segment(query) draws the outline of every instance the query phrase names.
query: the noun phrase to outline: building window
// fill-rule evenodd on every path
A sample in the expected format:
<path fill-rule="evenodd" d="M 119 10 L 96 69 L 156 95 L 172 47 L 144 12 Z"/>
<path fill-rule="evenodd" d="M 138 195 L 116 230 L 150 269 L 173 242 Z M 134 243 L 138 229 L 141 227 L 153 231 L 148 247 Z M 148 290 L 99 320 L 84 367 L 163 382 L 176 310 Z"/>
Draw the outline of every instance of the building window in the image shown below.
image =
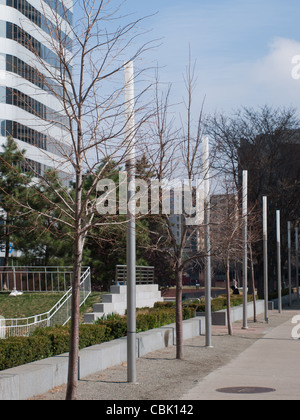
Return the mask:
<path fill-rule="evenodd" d="M 29 65 L 17 57 L 7 54 L 0 54 L 1 62 L 1 69 L 14 73 L 22 77 L 41 89 L 59 96 L 63 96 L 63 88 L 57 84 L 54 80 L 50 80 L 50 78 L 46 78 L 45 76 Z M 71 93 L 68 94 L 71 96 Z"/>
<path fill-rule="evenodd" d="M 27 17 L 35 23 L 41 22 L 41 13 L 25 0 L 0 0 L 0 4 L 6 5 L 14 8 L 18 10 Z M 67 8 L 62 4 L 60 0 L 43 0 L 51 8 L 60 16 L 70 25 L 72 26 L 73 22 L 73 13 Z"/>
<path fill-rule="evenodd" d="M 7 0 L 6 5 L 14 8 L 19 11 L 30 20 L 48 34 L 52 36 L 55 40 L 59 42 L 63 42 L 64 46 L 70 51 L 72 51 L 72 42 L 71 38 L 67 36 L 64 32 L 61 31 L 40 12 L 36 9 L 29 3 L 25 0 Z"/>
<path fill-rule="evenodd" d="M 61 16 L 64 20 L 71 25 L 73 24 L 73 13 L 59 0 L 44 0 L 46 4 L 47 4 Z"/>
<path fill-rule="evenodd" d="M 13 40 L 17 42 L 32 52 L 37 55 L 49 64 L 54 67 L 59 67 L 59 60 L 56 54 L 45 46 L 18 26 L 10 22 L 4 22 L 6 25 L 6 38 Z M 3 21 L 0 21 L 0 29 L 3 24 Z M 0 30 L 0 36 L 4 32 Z M 70 72 L 71 70 L 71 66 L 69 66 Z"/>
<path fill-rule="evenodd" d="M 60 126 L 61 124 L 66 125 L 68 124 L 68 118 L 32 98 L 28 96 L 16 89 L 7 87 L 0 86 L 0 102 L 16 106 L 44 120 L 51 122 Z"/>
<path fill-rule="evenodd" d="M 46 135 L 28 127 L 21 124 L 15 121 L 7 120 L 2 120 L 0 123 L 1 136 L 5 137 L 10 136 L 14 138 L 37 147 L 41 149 L 46 150 L 50 152 L 59 156 L 72 155 L 72 148 L 69 146 L 64 144 L 59 141 L 49 137 Z"/>

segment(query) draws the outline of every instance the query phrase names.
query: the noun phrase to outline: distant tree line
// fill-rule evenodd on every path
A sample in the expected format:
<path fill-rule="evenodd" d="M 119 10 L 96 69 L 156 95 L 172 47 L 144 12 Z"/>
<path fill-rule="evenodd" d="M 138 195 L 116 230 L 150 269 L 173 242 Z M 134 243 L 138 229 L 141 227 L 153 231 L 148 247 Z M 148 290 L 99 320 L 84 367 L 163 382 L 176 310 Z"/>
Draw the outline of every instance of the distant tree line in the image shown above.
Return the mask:
<path fill-rule="evenodd" d="M 248 186 L 249 208 L 256 216 L 255 224 L 258 238 L 252 246 L 251 251 L 255 265 L 255 273 L 256 285 L 261 298 L 263 294 L 263 254 L 262 231 L 262 196 L 268 196 L 268 242 L 269 287 L 271 292 L 277 289 L 276 223 L 276 210 L 280 210 L 281 214 L 283 279 L 283 287 L 287 278 L 287 222 L 291 221 L 293 227 L 299 226 L 300 218 L 300 120 L 295 109 L 279 108 L 275 109 L 267 105 L 257 109 L 247 108 L 241 109 L 231 115 L 217 114 L 208 119 L 207 130 L 214 144 L 214 149 L 216 153 L 213 165 L 215 170 L 222 178 L 230 181 L 238 192 L 242 182 L 242 170 L 248 170 Z"/>

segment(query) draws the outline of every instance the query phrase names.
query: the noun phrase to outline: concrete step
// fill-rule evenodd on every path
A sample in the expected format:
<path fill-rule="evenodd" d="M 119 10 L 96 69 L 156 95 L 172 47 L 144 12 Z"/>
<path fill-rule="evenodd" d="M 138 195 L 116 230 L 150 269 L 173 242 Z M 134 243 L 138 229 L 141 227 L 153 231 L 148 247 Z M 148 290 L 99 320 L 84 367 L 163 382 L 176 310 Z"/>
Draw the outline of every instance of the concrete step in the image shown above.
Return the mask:
<path fill-rule="evenodd" d="M 111 294 L 103 294 L 102 303 L 97 303 L 93 305 L 93 313 L 89 314 L 84 318 L 84 322 L 88 323 L 93 322 L 104 315 L 115 313 L 122 315 L 124 315 L 126 311 L 127 307 L 127 285 L 114 285 L 110 287 Z M 155 302 L 161 302 L 164 300 L 161 296 L 161 293 L 158 289 L 158 285 L 152 284 L 146 285 L 137 285 L 136 290 L 136 298 L 137 308 L 148 307 L 153 307 Z"/>
<path fill-rule="evenodd" d="M 127 286 L 119 285 L 114 285 L 110 286 L 110 292 L 113 294 L 126 294 L 127 292 Z"/>
<path fill-rule="evenodd" d="M 126 302 L 127 298 L 127 295 L 121 294 L 105 294 L 107 295 L 103 295 L 102 300 L 103 303 L 115 303 Z"/>
<path fill-rule="evenodd" d="M 93 312 L 101 312 L 106 313 L 114 310 L 114 307 L 117 306 L 112 303 L 98 303 L 93 305 Z"/>
<path fill-rule="evenodd" d="M 86 313 L 85 315 L 84 313 L 84 318 L 83 322 L 87 324 L 91 324 L 95 322 L 98 319 L 103 317 L 104 313 Z"/>

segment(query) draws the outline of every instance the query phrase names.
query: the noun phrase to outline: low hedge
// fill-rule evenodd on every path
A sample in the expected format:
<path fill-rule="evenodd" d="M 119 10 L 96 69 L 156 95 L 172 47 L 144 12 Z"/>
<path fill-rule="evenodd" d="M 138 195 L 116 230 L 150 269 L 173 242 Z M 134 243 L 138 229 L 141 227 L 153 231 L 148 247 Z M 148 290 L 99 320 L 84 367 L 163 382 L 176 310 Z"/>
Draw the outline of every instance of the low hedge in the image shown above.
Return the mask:
<path fill-rule="evenodd" d="M 214 299 L 213 299 L 211 304 L 212 312 L 214 312 L 228 308 L 227 307 L 227 297 L 224 295 L 222 295 L 218 297 Z M 241 295 L 231 295 L 231 307 L 233 307 L 238 306 L 243 304 L 243 296 Z M 205 302 L 201 302 L 200 304 L 195 302 L 194 307 L 196 308 L 197 312 L 205 312 Z M 248 303 L 249 302 L 253 301 L 253 297 L 252 295 L 248 295 L 247 300 L 248 298 Z"/>
<path fill-rule="evenodd" d="M 14 337 L 0 340 L 0 370 L 4 370 L 7 369 L 24 364 L 52 356 L 51 355 L 51 343 L 49 337 L 45 336 L 34 336 L 30 337 Z"/>
<path fill-rule="evenodd" d="M 150 310 L 145 313 L 137 313 L 136 320 L 136 328 L 137 332 L 146 331 L 152 329 L 158 328 L 168 324 L 175 323 L 176 319 L 176 315 L 175 308 L 167 305 L 156 305 Z M 111 339 L 119 338 L 126 335 L 127 331 L 127 318 L 119 315 L 114 314 L 106 319 L 100 319 L 95 322 L 95 324 L 100 325 L 105 325 L 109 327 L 111 331 Z M 195 316 L 195 309 L 192 307 L 183 308 L 183 320 L 191 318 Z"/>
<path fill-rule="evenodd" d="M 50 344 L 51 356 L 53 356 L 68 352 L 69 350 L 69 339 L 70 335 L 69 330 L 69 326 L 59 326 L 55 327 L 37 328 L 33 334 L 33 337 L 46 337 L 50 340 Z M 105 326 L 99 326 L 93 325 L 83 324 L 80 325 L 79 338 L 79 349 L 80 349 L 98 344 L 102 342 L 109 341 L 110 337 L 110 331 L 109 327 Z M 0 353 L 1 351 L 1 341 L 0 343 Z"/>
<path fill-rule="evenodd" d="M 273 300 L 278 299 L 278 291 L 273 292 L 269 293 L 269 300 Z M 287 289 L 283 289 L 281 293 L 282 297 L 283 297 L 289 294 L 289 288 L 285 288 Z M 264 299 L 264 295 L 263 295 L 259 297 L 262 299 Z M 293 294 L 293 289 L 292 292 Z"/>
<path fill-rule="evenodd" d="M 145 331 L 149 329 L 159 328 L 159 327 L 176 322 L 176 313 L 174 308 L 170 308 L 162 309 L 156 306 L 150 313 L 142 314 L 137 314 L 137 331 Z M 184 320 L 191 318 L 195 316 L 195 309 L 192 307 L 183 307 L 182 310 L 183 311 L 182 315 Z"/>
<path fill-rule="evenodd" d="M 37 328 L 31 337 L 12 337 L 0 340 L 0 370 L 7 369 L 64 353 L 69 352 L 69 327 L 58 326 L 56 327 Z M 104 326 L 88 325 L 80 325 L 80 330 L 79 349 L 84 348 L 110 340 L 110 329 Z"/>
<path fill-rule="evenodd" d="M 56 327 L 37 328 L 31 337 L 13 337 L 6 339 L 0 339 L 0 370 L 7 369 L 64 353 L 69 351 L 69 326 L 58 326 Z M 93 324 L 80 324 L 79 349 L 88 347 L 125 336 L 127 333 L 127 319 L 118 315 L 113 315 L 104 319 L 100 319 Z M 147 311 L 147 313 L 137 313 L 137 332 L 144 331 L 155 328 L 175 322 L 176 317 L 174 308 L 162 307 L 156 307 Z M 195 316 L 195 312 L 194 308 L 183 308 L 183 319 L 188 319 Z"/>

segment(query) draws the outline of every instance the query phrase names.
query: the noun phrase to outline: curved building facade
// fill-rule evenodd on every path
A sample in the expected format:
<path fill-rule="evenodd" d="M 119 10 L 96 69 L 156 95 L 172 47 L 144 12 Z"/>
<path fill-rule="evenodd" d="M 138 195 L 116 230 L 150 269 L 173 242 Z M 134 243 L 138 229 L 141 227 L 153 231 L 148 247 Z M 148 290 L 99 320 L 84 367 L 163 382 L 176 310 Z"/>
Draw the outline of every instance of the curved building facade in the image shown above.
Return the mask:
<path fill-rule="evenodd" d="M 0 0 L 0 146 L 6 142 L 8 136 L 12 136 L 20 149 L 26 149 L 25 157 L 31 167 L 37 175 L 42 175 L 49 167 L 56 170 L 66 186 L 72 177 L 72 168 L 68 159 L 72 152 L 69 130 L 69 120 L 64 110 L 61 87 L 57 81 L 61 78 L 60 61 L 57 55 L 63 51 L 71 72 L 72 56 L 72 39 L 71 28 L 73 16 L 73 0 Z"/>

